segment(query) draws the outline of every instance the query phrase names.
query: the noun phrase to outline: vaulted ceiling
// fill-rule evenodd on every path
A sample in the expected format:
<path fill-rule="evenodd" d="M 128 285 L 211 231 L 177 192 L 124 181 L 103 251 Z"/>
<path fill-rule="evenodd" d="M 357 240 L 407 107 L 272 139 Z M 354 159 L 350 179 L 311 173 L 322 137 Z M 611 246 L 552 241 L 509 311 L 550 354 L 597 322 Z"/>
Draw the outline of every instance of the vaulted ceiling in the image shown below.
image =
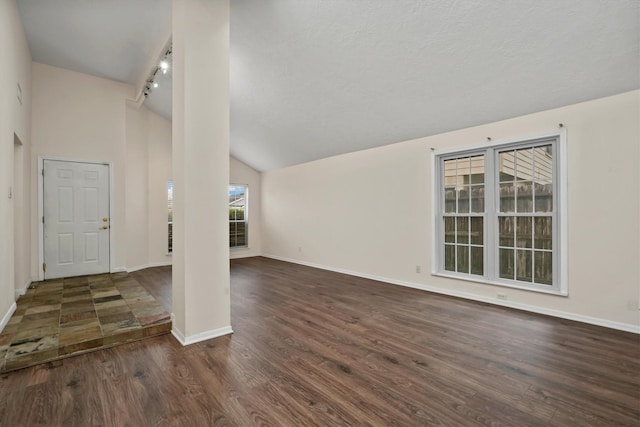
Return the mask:
<path fill-rule="evenodd" d="M 486 123 L 640 88 L 640 3 L 636 0 L 516 0 L 504 1 L 378 0 L 356 1 L 332 0 L 231 0 L 230 88 L 231 92 L 231 155 L 257 169 L 264 171 L 344 153 Z M 171 0 L 17 0 L 34 61 L 134 84 L 145 79 L 170 27 Z M 171 104 L 170 78 L 148 97 L 149 107 L 170 118 Z"/>

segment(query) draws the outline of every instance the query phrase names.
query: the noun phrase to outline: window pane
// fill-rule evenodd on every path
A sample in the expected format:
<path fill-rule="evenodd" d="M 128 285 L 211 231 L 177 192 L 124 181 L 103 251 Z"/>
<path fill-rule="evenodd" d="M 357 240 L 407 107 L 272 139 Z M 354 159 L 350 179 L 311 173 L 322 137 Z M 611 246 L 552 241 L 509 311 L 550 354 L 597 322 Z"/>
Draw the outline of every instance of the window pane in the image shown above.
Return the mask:
<path fill-rule="evenodd" d="M 230 247 L 246 246 L 247 242 L 246 223 L 244 222 L 230 222 L 229 225 Z"/>
<path fill-rule="evenodd" d="M 534 255 L 535 273 L 534 281 L 539 284 L 552 285 L 553 270 L 552 261 L 552 252 L 547 252 L 535 251 Z"/>
<path fill-rule="evenodd" d="M 476 156 L 471 158 L 471 184 L 479 184 L 484 183 L 484 175 L 485 171 L 484 166 L 484 156 Z"/>
<path fill-rule="evenodd" d="M 444 212 L 447 213 L 455 213 L 456 211 L 456 191 L 454 187 L 448 187 L 446 188 L 445 189 L 445 201 Z"/>
<path fill-rule="evenodd" d="M 471 255 L 471 274 L 483 275 L 483 247 L 470 247 Z"/>
<path fill-rule="evenodd" d="M 520 248 L 531 248 L 532 246 L 533 229 L 532 226 L 532 217 L 516 217 L 516 246 Z"/>
<path fill-rule="evenodd" d="M 499 249 L 499 277 L 506 279 L 514 279 L 514 250 L 510 249 Z"/>
<path fill-rule="evenodd" d="M 484 241 L 483 234 L 483 217 L 470 217 L 471 225 L 471 229 L 470 240 L 471 244 L 483 245 Z"/>
<path fill-rule="evenodd" d="M 173 184 L 170 180 L 167 185 L 167 189 L 168 211 L 168 253 L 172 253 L 172 231 L 173 209 Z"/>
<path fill-rule="evenodd" d="M 229 185 L 229 194 L 230 196 L 235 195 L 241 195 L 245 193 L 246 189 L 247 188 L 243 185 Z"/>
<path fill-rule="evenodd" d="M 470 157 L 462 158 L 457 159 L 457 185 L 466 185 L 470 184 Z"/>
<path fill-rule="evenodd" d="M 534 248 L 539 249 L 552 249 L 552 217 L 535 217 L 534 220 L 535 229 L 534 232 Z"/>
<path fill-rule="evenodd" d="M 229 243 L 230 247 L 233 247 L 237 246 L 236 243 L 237 239 L 236 224 L 238 224 L 234 222 L 230 222 L 229 225 Z"/>
<path fill-rule="evenodd" d="M 515 229 L 514 225 L 515 221 L 515 217 L 499 217 L 499 246 L 514 247 L 514 237 Z"/>
<path fill-rule="evenodd" d="M 229 206 L 238 207 L 245 207 L 245 198 L 246 188 L 242 186 L 238 186 L 230 185 L 228 193 L 229 197 Z"/>
<path fill-rule="evenodd" d="M 464 273 L 469 273 L 469 246 L 457 246 L 457 271 Z"/>
<path fill-rule="evenodd" d="M 457 217 L 457 242 L 458 244 L 462 243 L 465 244 L 469 242 L 469 217 Z"/>
<path fill-rule="evenodd" d="M 512 183 L 505 184 L 500 184 L 500 204 L 499 208 L 500 212 L 515 212 L 515 185 Z"/>
<path fill-rule="evenodd" d="M 500 182 L 510 182 L 515 180 L 515 166 L 514 151 L 508 151 L 506 152 L 501 152 L 498 157 L 499 163 Z"/>
<path fill-rule="evenodd" d="M 246 229 L 246 222 L 240 222 L 236 223 L 237 230 L 237 234 L 236 245 L 239 246 L 245 246 L 247 245 L 246 236 L 247 236 Z"/>
<path fill-rule="evenodd" d="M 517 193 L 517 212 L 528 213 L 533 212 L 533 182 L 519 182 L 516 189 Z"/>
<path fill-rule="evenodd" d="M 444 220 L 444 234 L 445 240 L 443 240 L 447 243 L 455 243 L 455 217 L 445 217 Z"/>
<path fill-rule="evenodd" d="M 445 245 L 444 250 L 444 269 L 448 271 L 455 271 L 455 245 Z"/>
<path fill-rule="evenodd" d="M 532 251 L 528 250 L 516 250 L 516 280 L 530 282 L 532 281 Z"/>
<path fill-rule="evenodd" d="M 535 212 L 553 212 L 553 185 L 549 183 L 550 184 L 544 184 L 536 182 L 535 185 Z"/>
<path fill-rule="evenodd" d="M 444 156 L 455 156 L 460 154 L 443 154 L 440 158 L 444 180 L 439 194 L 442 232 L 437 236 L 439 244 L 445 246 L 437 252 L 445 257 L 437 262 L 448 272 L 454 271 L 462 275 L 472 275 L 477 279 L 484 277 L 491 283 L 495 280 L 516 280 L 526 287 L 541 290 L 536 284 L 552 285 L 558 261 L 555 251 L 558 243 L 553 241 L 558 231 L 557 217 L 560 213 L 554 201 L 561 189 L 557 184 L 554 174 L 558 173 L 555 156 L 556 146 L 560 138 L 551 137 L 546 139 L 524 141 L 510 145 L 491 145 L 446 161 Z M 485 239 L 485 226 L 492 234 Z M 487 186 L 487 177 L 492 186 Z M 485 271 L 485 263 L 489 270 Z"/>
<path fill-rule="evenodd" d="M 515 155 L 516 159 L 516 172 L 515 176 L 517 181 L 522 180 L 526 180 L 528 181 L 533 179 L 533 154 L 532 149 L 524 149 L 522 150 L 517 150 Z"/>
<path fill-rule="evenodd" d="M 471 212 L 478 213 L 484 213 L 484 186 L 471 186 Z"/>
<path fill-rule="evenodd" d="M 546 145 L 544 146 L 536 147 L 533 149 L 534 155 L 534 181 L 544 184 L 551 184 L 553 181 L 552 150 L 552 145 Z"/>
<path fill-rule="evenodd" d="M 454 186 L 457 184 L 456 177 L 456 163 L 457 163 L 455 159 L 449 160 L 444 161 L 444 182 L 445 186 Z"/>
<path fill-rule="evenodd" d="M 229 185 L 228 190 L 228 207 L 230 226 L 229 224 L 230 247 L 247 246 L 247 187 L 243 185 Z"/>
<path fill-rule="evenodd" d="M 168 222 L 172 222 L 173 212 L 173 185 L 172 181 L 169 181 L 167 185 L 167 190 L 168 210 Z"/>
<path fill-rule="evenodd" d="M 458 187 L 458 213 L 469 213 L 469 186 L 464 186 L 462 187 Z"/>

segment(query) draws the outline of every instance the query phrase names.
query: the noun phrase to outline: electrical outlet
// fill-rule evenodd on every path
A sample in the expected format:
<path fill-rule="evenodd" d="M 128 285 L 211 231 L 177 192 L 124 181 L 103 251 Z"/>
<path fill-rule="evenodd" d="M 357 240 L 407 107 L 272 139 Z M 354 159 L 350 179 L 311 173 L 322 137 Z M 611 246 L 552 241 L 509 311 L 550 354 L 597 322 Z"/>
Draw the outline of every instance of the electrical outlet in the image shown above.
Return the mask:
<path fill-rule="evenodd" d="M 420 265 L 416 265 L 416 270 L 415 268 L 417 274 L 421 273 L 421 267 Z"/>
<path fill-rule="evenodd" d="M 508 298 L 507 294 L 505 293 L 498 293 L 497 296 L 498 299 L 501 300 L 507 300 Z"/>

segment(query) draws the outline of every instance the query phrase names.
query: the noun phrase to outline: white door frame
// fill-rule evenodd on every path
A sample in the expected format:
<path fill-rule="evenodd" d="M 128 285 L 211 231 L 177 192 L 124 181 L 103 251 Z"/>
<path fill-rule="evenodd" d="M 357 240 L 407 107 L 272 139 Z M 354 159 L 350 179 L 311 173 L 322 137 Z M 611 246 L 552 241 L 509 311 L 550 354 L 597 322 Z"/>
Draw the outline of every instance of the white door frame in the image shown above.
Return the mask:
<path fill-rule="evenodd" d="M 44 258 L 44 228 L 43 224 L 44 210 L 44 182 L 43 169 L 45 160 L 94 164 L 107 165 L 109 172 L 109 216 L 110 220 L 109 237 L 109 272 L 113 272 L 114 246 L 112 243 L 113 239 L 113 235 L 114 223 L 116 227 L 118 223 L 113 221 L 113 166 L 112 162 L 102 162 L 89 160 L 75 159 L 63 157 L 43 156 L 38 156 L 38 168 L 37 172 L 38 176 L 38 215 L 37 219 L 39 240 L 38 241 L 39 248 L 38 259 L 38 281 L 44 280 L 44 272 L 43 268 Z"/>

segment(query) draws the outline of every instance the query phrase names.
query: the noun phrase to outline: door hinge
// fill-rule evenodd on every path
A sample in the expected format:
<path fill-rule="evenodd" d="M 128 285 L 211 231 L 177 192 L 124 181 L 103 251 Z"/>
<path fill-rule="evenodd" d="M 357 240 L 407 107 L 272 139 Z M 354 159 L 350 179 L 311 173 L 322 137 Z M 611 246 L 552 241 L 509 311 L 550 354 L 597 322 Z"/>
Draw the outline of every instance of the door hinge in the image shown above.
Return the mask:
<path fill-rule="evenodd" d="M 41 174 L 42 173 L 43 178 L 45 174 L 44 169 L 43 167 Z"/>
<path fill-rule="evenodd" d="M 42 220 L 43 225 L 45 222 L 45 218 L 43 215 Z"/>
<path fill-rule="evenodd" d="M 43 263 L 43 271 L 46 272 L 47 267 L 46 263 Z"/>

